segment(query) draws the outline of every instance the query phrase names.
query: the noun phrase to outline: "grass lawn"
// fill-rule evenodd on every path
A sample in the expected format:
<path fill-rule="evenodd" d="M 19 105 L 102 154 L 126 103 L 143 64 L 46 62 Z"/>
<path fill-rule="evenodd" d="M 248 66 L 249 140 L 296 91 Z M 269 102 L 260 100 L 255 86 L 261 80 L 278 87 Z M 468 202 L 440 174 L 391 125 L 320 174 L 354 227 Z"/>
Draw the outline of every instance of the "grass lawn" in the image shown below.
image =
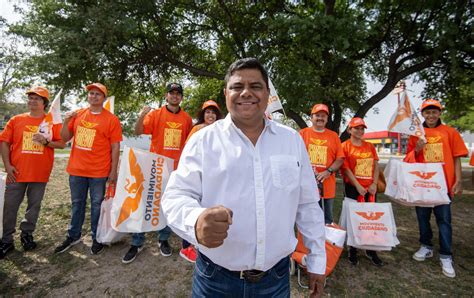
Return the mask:
<path fill-rule="evenodd" d="M 174 235 L 171 239 L 173 255 L 167 258 L 160 255 L 154 233 L 147 233 L 146 248 L 133 263 L 127 265 L 121 264 L 121 259 L 128 249 L 130 242 L 129 237 L 105 250 L 102 254 L 95 256 L 90 255 L 90 233 L 89 214 L 87 214 L 82 242 L 64 254 L 53 255 L 54 247 L 64 240 L 70 217 L 70 200 L 67 175 L 65 171 L 67 159 L 57 159 L 53 171 L 42 206 L 41 213 L 35 236 L 39 246 L 35 251 L 23 253 L 17 234 L 15 244 L 16 250 L 5 259 L 0 261 L 0 296 L 30 295 L 35 296 L 126 296 L 146 295 L 164 297 L 189 297 L 191 288 L 192 264 L 186 262 L 179 257 L 180 240 Z M 472 229 L 474 222 L 474 193 L 470 168 L 464 175 L 465 195 L 455 198 L 452 208 L 453 226 L 453 246 L 455 261 L 456 279 L 446 278 L 441 272 L 437 253 L 438 245 L 436 224 L 432 221 L 434 228 L 435 257 L 424 262 L 416 262 L 410 256 L 418 249 L 418 231 L 414 209 L 392 203 L 398 229 L 399 246 L 390 252 L 379 253 L 386 264 L 383 268 L 374 267 L 366 258 L 361 257 L 358 267 L 350 265 L 345 251 L 334 272 L 327 280 L 326 295 L 339 297 L 344 296 L 358 297 L 365 296 L 472 296 L 474 292 L 474 233 Z M 299 287 L 296 282 L 296 277 L 292 276 L 292 297 L 307 297 L 307 291 Z M 339 218 L 342 197 L 337 197 L 335 205 L 335 218 Z M 24 214 L 25 203 L 18 214 Z M 379 201 L 388 201 L 382 195 Z M 338 184 L 339 194 L 342 186 Z"/>

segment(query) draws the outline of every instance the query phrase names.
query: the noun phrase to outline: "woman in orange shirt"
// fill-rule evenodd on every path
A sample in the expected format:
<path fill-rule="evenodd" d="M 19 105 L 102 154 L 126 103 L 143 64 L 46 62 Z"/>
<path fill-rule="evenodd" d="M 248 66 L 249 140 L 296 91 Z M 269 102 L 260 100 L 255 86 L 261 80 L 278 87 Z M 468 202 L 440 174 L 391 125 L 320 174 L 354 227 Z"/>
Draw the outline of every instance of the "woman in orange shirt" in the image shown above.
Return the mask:
<path fill-rule="evenodd" d="M 363 136 L 367 127 L 363 119 L 356 117 L 350 121 L 348 131 L 351 135 L 350 139 L 343 143 L 342 147 L 345 157 L 342 173 L 344 181 L 345 191 L 345 197 L 351 198 L 360 202 L 375 202 L 375 197 L 377 189 L 377 182 L 379 174 L 378 158 L 374 145 L 363 140 Z M 366 254 L 375 266 L 383 266 L 383 261 L 377 255 L 376 251 L 366 250 Z M 357 249 L 353 247 L 349 247 L 349 260 L 353 265 L 357 265 L 358 261 L 357 253 Z"/>
<path fill-rule="evenodd" d="M 187 142 L 192 135 L 196 132 L 208 125 L 209 125 L 222 118 L 222 113 L 221 115 L 220 109 L 218 105 L 215 101 L 211 100 L 207 100 L 209 101 L 204 102 L 202 106 L 202 108 L 198 115 L 198 120 L 188 135 L 186 141 Z"/>
<path fill-rule="evenodd" d="M 202 108 L 198 115 L 198 120 L 188 135 L 186 143 L 192 135 L 201 129 L 209 125 L 222 118 L 219 106 L 214 100 L 209 100 L 203 103 Z M 197 255 L 194 247 L 190 243 L 183 239 L 182 244 L 182 248 L 179 255 L 189 262 L 195 263 Z"/>

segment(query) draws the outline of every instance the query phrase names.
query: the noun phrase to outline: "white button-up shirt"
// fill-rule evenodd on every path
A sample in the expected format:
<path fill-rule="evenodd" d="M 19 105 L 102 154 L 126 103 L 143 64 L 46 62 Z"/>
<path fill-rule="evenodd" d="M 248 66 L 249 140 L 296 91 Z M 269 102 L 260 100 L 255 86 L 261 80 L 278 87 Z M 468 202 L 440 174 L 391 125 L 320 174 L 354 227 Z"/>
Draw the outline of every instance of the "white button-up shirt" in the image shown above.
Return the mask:
<path fill-rule="evenodd" d="M 226 118 L 202 129 L 191 137 L 183 151 L 177 170 L 172 173 L 165 191 L 161 204 L 169 226 L 181 237 L 196 245 L 200 251 L 215 263 L 227 269 L 236 271 L 256 269 L 266 271 L 272 267 L 279 261 L 293 252 L 297 243 L 294 230 L 295 221 L 310 252 L 307 258 L 308 270 L 313 273 L 324 274 L 326 265 L 324 221 L 323 213 L 318 204 L 319 197 L 314 176 L 305 146 L 299 134 L 290 128 L 272 121 L 265 120 L 265 126 L 255 146 L 234 123 L 229 114 Z M 205 208 L 222 205 L 233 210 L 233 222 L 228 231 L 228 236 L 221 246 L 212 249 L 196 243 L 195 226 L 198 217 Z"/>

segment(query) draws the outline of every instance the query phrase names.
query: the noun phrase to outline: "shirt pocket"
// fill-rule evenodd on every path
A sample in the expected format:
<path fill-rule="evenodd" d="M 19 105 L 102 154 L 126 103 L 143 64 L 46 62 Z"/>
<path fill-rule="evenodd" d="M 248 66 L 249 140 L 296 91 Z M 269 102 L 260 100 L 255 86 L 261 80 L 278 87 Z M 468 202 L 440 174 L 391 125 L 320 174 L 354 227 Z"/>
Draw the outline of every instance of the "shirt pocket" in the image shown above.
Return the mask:
<path fill-rule="evenodd" d="M 296 157 L 291 155 L 274 155 L 270 156 L 270 160 L 273 185 L 278 188 L 288 190 L 292 190 L 298 186 L 299 176 L 299 164 Z"/>

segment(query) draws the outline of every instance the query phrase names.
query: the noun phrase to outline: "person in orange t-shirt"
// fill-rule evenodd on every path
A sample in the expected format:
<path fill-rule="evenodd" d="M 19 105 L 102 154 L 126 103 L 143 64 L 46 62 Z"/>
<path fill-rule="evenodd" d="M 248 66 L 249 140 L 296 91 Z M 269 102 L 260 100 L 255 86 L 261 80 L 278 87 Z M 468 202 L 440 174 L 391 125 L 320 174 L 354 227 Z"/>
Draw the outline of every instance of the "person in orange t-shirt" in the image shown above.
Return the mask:
<path fill-rule="evenodd" d="M 192 119 L 185 111 L 181 109 L 180 104 L 183 98 L 183 89 L 181 85 L 177 83 L 171 83 L 166 86 L 166 105 L 158 109 L 151 109 L 148 105 L 143 108 L 135 125 L 135 135 L 147 134 L 151 134 L 151 140 L 150 151 L 174 159 L 174 169 L 176 169 L 187 137 L 192 127 Z M 143 248 L 143 244 L 145 240 L 145 233 L 134 233 L 132 236 L 132 243 L 130 248 L 121 261 L 126 264 L 133 262 L 138 254 Z M 161 255 L 168 257 L 172 255 L 172 251 L 168 241 L 171 234 L 171 229 L 167 226 L 158 232 L 158 241 Z"/>
<path fill-rule="evenodd" d="M 311 117 L 312 127 L 305 128 L 300 130 L 300 134 L 303 139 L 306 146 L 313 169 L 316 178 L 320 189 L 320 197 L 324 199 L 323 208 L 325 216 L 325 223 L 330 225 L 333 221 L 333 199 L 335 198 L 336 184 L 335 172 L 339 170 L 344 161 L 344 155 L 339 137 L 336 133 L 326 128 L 329 115 L 329 110 L 327 106 L 323 104 L 315 104 L 311 111 Z M 323 201 L 320 199 L 320 206 Z"/>
<path fill-rule="evenodd" d="M 448 195 L 452 198 L 454 194 L 462 194 L 462 172 L 461 157 L 468 156 L 468 151 L 459 133 L 453 128 L 441 123 L 440 117 L 442 112 L 442 107 L 438 100 L 428 99 L 422 102 L 421 113 L 425 120 L 423 124 L 425 132 L 425 140 L 414 136 L 410 136 L 407 150 L 407 154 L 414 151 L 417 162 L 426 163 L 443 163 L 443 168 L 448 189 Z M 452 252 L 451 248 L 452 244 L 451 210 L 450 203 L 433 207 L 415 207 L 416 211 L 420 234 L 420 240 L 421 248 L 412 256 L 416 261 L 422 261 L 433 256 L 433 248 L 432 239 L 433 235 L 430 223 L 431 213 L 434 213 L 439 231 L 440 252 L 439 251 L 443 274 L 454 279 L 455 275 L 452 259 Z"/>
<path fill-rule="evenodd" d="M 20 225 L 21 235 L 21 243 L 25 251 L 34 249 L 37 245 L 33 237 L 40 211 L 41 204 L 53 165 L 54 159 L 54 148 L 64 148 L 65 144 L 60 137 L 61 124 L 52 125 L 49 132 L 43 131 L 42 125 L 45 121 L 45 109 L 49 102 L 49 91 L 43 87 L 35 87 L 25 92 L 28 96 L 28 113 L 20 114 L 11 118 L 0 135 L 2 157 L 7 175 L 7 182 L 5 194 L 3 221 L 3 235 L 0 245 L 0 259 L 4 258 L 8 253 L 14 249 L 14 235 L 18 211 L 26 193 L 28 202 L 25 215 Z"/>
<path fill-rule="evenodd" d="M 374 146 L 370 143 L 363 140 L 363 136 L 367 127 L 363 119 L 355 117 L 351 119 L 348 127 L 348 131 L 351 135 L 350 139 L 342 143 L 342 146 L 345 157 L 344 164 L 341 172 L 343 176 L 345 192 L 345 197 L 356 200 L 360 202 L 375 202 L 377 187 L 377 182 L 379 174 L 378 156 Z M 366 254 L 375 266 L 383 266 L 384 262 L 380 259 L 375 251 L 366 250 Z M 357 249 L 353 247 L 349 247 L 349 261 L 354 265 L 358 265 Z"/>
<path fill-rule="evenodd" d="M 202 108 L 197 117 L 198 120 L 188 135 L 185 144 L 189 140 L 192 135 L 201 129 L 209 125 L 222 118 L 222 114 L 218 105 L 215 101 L 209 100 L 203 103 Z"/>
<path fill-rule="evenodd" d="M 91 230 L 93 243 L 91 249 L 91 254 L 98 254 L 103 251 L 104 245 L 96 241 L 96 232 L 100 214 L 101 204 L 105 196 L 106 183 L 114 184 L 117 179 L 117 171 L 120 149 L 120 142 L 122 138 L 122 131 L 119 119 L 109 111 L 102 107 L 107 95 L 107 88 L 99 82 L 87 85 L 89 107 L 84 109 L 66 113 L 61 133 L 62 140 L 68 141 L 74 138 L 67 170 L 69 174 L 69 184 L 71 192 L 71 199 L 72 205 L 71 220 L 68 230 L 68 235 L 65 241 L 55 249 L 55 253 L 62 253 L 80 241 L 85 214 L 88 190 L 91 198 Z"/>

